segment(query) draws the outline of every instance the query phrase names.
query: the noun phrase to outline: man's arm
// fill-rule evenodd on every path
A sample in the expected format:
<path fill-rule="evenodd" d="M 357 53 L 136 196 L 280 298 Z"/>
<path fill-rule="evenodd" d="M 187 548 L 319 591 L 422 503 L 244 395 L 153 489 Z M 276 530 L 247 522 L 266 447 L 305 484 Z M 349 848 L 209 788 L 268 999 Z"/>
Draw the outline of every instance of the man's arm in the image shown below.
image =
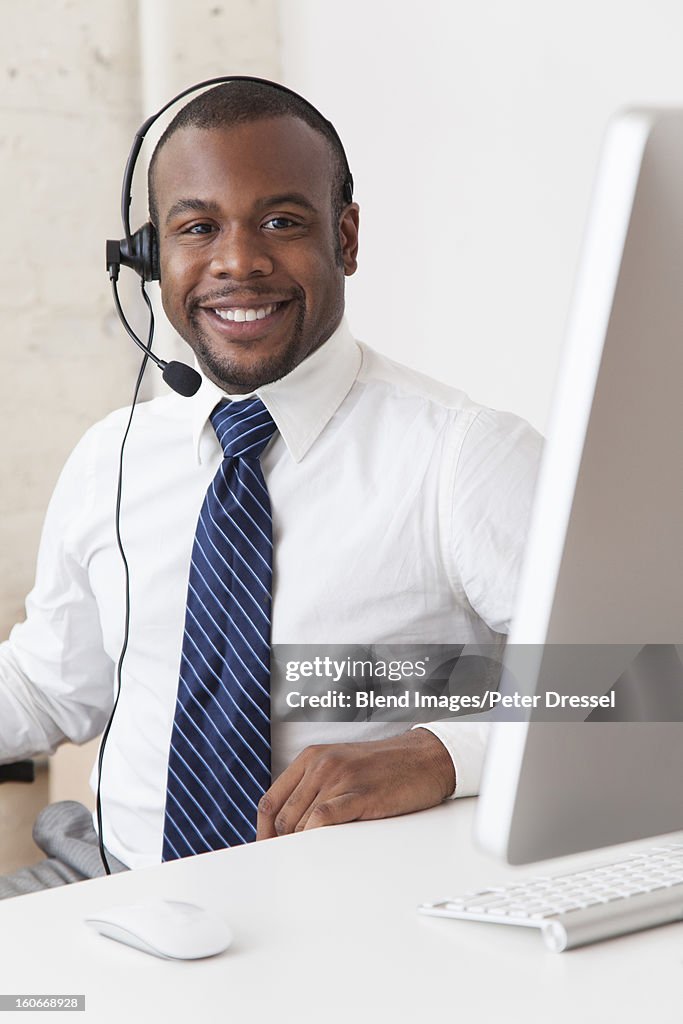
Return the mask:
<path fill-rule="evenodd" d="M 387 740 L 313 746 L 304 750 L 272 785 L 259 804 L 257 839 L 266 838 L 324 825 L 403 814 L 433 806 L 452 795 L 471 795 L 477 793 L 488 729 L 484 723 L 458 720 L 432 723 Z M 446 561 L 456 592 L 463 592 L 475 612 L 496 632 L 507 632 L 527 529 L 542 438 L 519 418 L 482 409 L 468 431 L 446 483 L 451 518 L 443 540 Z"/>
<path fill-rule="evenodd" d="M 66 739 L 80 743 L 98 734 L 105 723 L 112 697 L 113 664 L 103 649 L 98 611 L 84 564 L 80 556 L 78 538 L 90 512 L 90 491 L 93 437 L 90 431 L 77 447 L 62 471 L 46 515 L 39 551 L 35 585 L 26 602 L 27 620 L 13 629 L 9 640 L 0 645 L 0 763 L 52 751 Z"/>
<path fill-rule="evenodd" d="M 41 705 L 39 695 L 22 671 L 13 654 L 10 644 L 6 643 L 0 646 L 0 764 L 9 763 L 22 758 L 53 752 L 66 737 L 54 720 Z"/>

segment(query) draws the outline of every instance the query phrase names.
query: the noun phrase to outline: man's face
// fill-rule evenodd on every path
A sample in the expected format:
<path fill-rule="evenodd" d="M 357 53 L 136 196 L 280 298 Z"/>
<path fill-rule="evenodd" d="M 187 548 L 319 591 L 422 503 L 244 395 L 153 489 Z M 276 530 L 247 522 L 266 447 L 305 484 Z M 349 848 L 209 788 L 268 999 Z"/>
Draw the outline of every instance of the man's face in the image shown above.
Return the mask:
<path fill-rule="evenodd" d="M 247 392 L 285 375 L 329 337 L 343 316 L 344 278 L 356 270 L 358 207 L 350 203 L 332 223 L 332 158 L 325 138 L 295 117 L 279 117 L 211 130 L 188 128 L 177 130 L 158 155 L 154 179 L 158 216 L 162 303 L 170 322 L 194 351 L 206 376 L 231 393 Z"/>

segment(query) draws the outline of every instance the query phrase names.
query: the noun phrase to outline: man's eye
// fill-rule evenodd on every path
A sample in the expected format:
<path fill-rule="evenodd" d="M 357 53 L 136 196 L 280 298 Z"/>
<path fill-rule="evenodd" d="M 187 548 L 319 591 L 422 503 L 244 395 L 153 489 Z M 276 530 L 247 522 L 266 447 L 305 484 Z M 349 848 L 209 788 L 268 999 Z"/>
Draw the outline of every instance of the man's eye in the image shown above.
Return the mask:
<path fill-rule="evenodd" d="M 211 224 L 206 223 L 201 223 L 197 224 L 194 224 L 185 230 L 185 233 L 193 235 L 201 235 L 210 233 L 213 229 Z"/>
<path fill-rule="evenodd" d="M 297 223 L 289 218 L 282 216 L 278 217 L 274 217 L 267 220 L 264 224 L 265 227 L 275 230 L 281 230 L 297 226 Z"/>

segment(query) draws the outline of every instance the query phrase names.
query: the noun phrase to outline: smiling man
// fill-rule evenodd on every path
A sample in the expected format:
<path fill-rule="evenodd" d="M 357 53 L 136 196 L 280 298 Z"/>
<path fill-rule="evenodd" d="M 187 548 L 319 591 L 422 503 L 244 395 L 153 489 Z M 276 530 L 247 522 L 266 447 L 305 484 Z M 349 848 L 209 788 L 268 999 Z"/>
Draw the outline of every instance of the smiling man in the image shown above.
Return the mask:
<path fill-rule="evenodd" d="M 350 202 L 340 212 L 331 184 L 338 186 L 330 142 L 310 125 L 292 116 L 279 116 L 218 129 L 190 126 L 175 128 L 158 149 L 150 171 L 151 212 L 160 238 L 162 294 L 165 312 L 178 333 L 191 345 L 204 372 L 219 386 L 234 393 L 247 392 L 285 376 L 329 338 L 341 321 L 344 307 L 344 275 L 355 272 L 358 230 L 358 206 Z"/>
<path fill-rule="evenodd" d="M 131 630 L 118 707 L 106 750 L 103 781 L 104 838 L 115 868 L 135 867 L 322 825 L 405 813 L 476 792 L 485 736 L 482 725 L 445 721 L 411 730 L 402 722 L 297 721 L 278 713 L 288 686 L 268 657 L 277 644 L 342 645 L 344 650 L 390 651 L 397 645 L 499 643 L 508 626 L 539 451 L 539 437 L 518 418 L 477 406 L 462 393 L 400 367 L 353 339 L 343 317 L 345 277 L 356 272 L 359 214 L 345 189 L 348 173 L 344 153 L 323 119 L 297 98 L 256 82 L 233 82 L 204 93 L 181 109 L 156 146 L 149 173 L 150 214 L 158 237 L 162 301 L 168 319 L 194 352 L 205 381 L 192 400 L 170 395 L 140 406 L 126 455 L 122 524 L 131 578 Z M 0 650 L 0 759 L 11 760 L 99 734 L 109 714 L 124 619 L 122 572 L 110 521 L 124 409 L 92 428 L 68 461 L 50 506 L 28 616 Z M 83 807 L 52 807 L 39 822 L 37 839 L 49 856 L 42 869 L 0 880 L 0 896 L 99 874 L 95 831 Z"/>

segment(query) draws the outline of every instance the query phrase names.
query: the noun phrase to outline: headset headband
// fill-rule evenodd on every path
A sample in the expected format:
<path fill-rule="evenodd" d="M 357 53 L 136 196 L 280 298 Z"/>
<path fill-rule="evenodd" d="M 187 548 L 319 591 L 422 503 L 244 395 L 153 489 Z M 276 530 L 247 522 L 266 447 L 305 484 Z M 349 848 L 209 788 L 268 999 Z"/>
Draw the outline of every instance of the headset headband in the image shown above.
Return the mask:
<path fill-rule="evenodd" d="M 342 142 L 332 123 L 324 117 L 316 107 L 299 94 L 285 86 L 259 77 L 236 75 L 212 78 L 189 87 L 177 94 L 144 122 L 135 134 L 124 172 L 121 196 L 121 215 L 125 238 L 119 241 L 108 239 L 106 247 L 107 269 L 110 275 L 117 275 L 121 264 L 131 267 L 145 280 L 159 280 L 158 246 L 154 226 L 149 221 L 133 234 L 130 230 L 130 207 L 132 199 L 132 181 L 139 153 L 146 135 L 152 125 L 172 106 L 187 95 L 215 85 L 238 81 L 258 83 L 290 95 L 302 102 L 321 119 L 339 146 L 344 162 L 345 176 L 343 188 L 344 202 L 352 202 L 353 192 L 353 179 Z"/>

